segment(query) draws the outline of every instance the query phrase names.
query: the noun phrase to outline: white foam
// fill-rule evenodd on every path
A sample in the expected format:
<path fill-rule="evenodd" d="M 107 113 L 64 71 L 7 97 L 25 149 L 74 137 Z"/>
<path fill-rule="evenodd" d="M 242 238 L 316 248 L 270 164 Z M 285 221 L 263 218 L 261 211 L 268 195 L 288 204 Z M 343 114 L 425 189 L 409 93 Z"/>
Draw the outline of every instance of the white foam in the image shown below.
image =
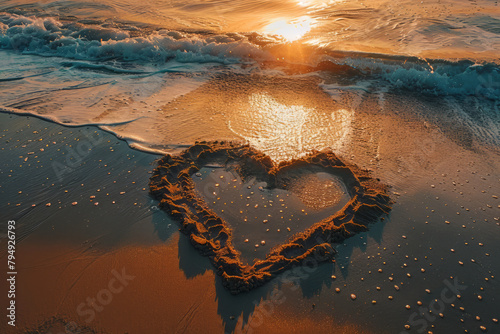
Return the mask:
<path fill-rule="evenodd" d="M 268 54 L 257 46 L 251 43 L 244 37 L 236 34 L 215 36 L 207 36 L 163 30 L 140 37 L 130 37 L 128 32 L 113 28 L 108 28 L 70 23 L 65 24 L 53 18 L 24 17 L 20 15 L 3 13 L 0 17 L 0 48 L 13 49 L 25 53 L 48 56 L 56 56 L 74 59 L 87 60 L 102 60 L 115 59 L 125 61 L 131 61 L 153 63 L 162 63 L 174 59 L 180 62 L 193 62 L 202 63 L 213 62 L 225 64 L 235 63 L 253 57 L 268 58 Z"/>

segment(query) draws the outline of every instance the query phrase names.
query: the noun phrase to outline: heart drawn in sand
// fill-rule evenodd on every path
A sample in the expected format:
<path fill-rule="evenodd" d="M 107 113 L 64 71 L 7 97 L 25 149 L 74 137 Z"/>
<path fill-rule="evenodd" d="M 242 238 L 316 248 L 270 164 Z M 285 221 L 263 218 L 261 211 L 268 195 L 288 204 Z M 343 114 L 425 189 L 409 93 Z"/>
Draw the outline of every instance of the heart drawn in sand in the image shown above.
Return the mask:
<path fill-rule="evenodd" d="M 192 243 L 203 255 L 208 255 L 226 287 L 235 294 L 260 286 L 273 277 L 311 257 L 319 261 L 331 261 L 336 253 L 332 245 L 368 228 L 368 224 L 375 222 L 390 211 L 391 203 L 386 186 L 370 176 L 368 172 L 344 163 L 331 152 L 314 152 L 300 159 L 274 164 L 269 157 L 247 145 L 222 142 L 199 142 L 184 151 L 178 156 L 167 155 L 160 160 L 150 180 L 150 193 L 160 201 L 160 207 L 181 223 L 181 230 L 189 236 Z M 202 177 L 202 173 L 208 166 L 216 166 L 225 171 L 230 171 L 241 180 L 239 186 L 250 180 L 263 184 L 258 188 L 264 193 L 259 195 L 265 201 L 265 195 L 279 197 L 281 192 L 291 191 L 292 196 L 298 196 L 303 204 L 315 209 L 319 220 L 294 231 L 288 228 L 288 239 L 270 248 L 264 259 L 255 260 L 251 265 L 243 262 L 242 253 L 234 247 L 239 235 L 235 229 L 239 224 L 246 224 L 244 228 L 263 228 L 258 225 L 249 225 L 248 220 L 254 216 L 275 229 L 285 222 L 288 207 L 281 208 L 278 215 L 268 215 L 269 219 L 262 220 L 257 214 L 250 215 L 241 208 L 241 216 L 227 216 L 224 211 L 213 207 L 208 197 L 197 189 L 197 177 Z M 337 195 L 335 187 L 329 192 L 320 192 L 306 186 L 294 190 L 294 180 L 316 175 L 327 175 L 340 180 L 347 193 L 343 200 L 329 198 Z M 326 215 L 316 207 L 323 203 L 335 210 Z M 274 200 L 267 200 L 271 207 Z M 301 219 L 296 213 L 295 219 Z"/>

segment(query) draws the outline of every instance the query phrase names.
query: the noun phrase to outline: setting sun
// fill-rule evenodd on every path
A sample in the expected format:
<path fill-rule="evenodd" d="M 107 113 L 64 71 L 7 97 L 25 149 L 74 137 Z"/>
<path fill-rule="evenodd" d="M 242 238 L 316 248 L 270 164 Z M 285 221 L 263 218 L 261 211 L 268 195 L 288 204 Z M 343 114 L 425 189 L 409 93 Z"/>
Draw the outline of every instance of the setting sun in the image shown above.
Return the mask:
<path fill-rule="evenodd" d="M 311 18 L 307 17 L 302 18 L 291 22 L 287 22 L 286 20 L 280 20 L 272 23 L 265 27 L 264 31 L 269 34 L 277 35 L 281 36 L 290 42 L 295 41 L 303 37 L 306 33 L 310 31 L 312 26 L 312 22 Z"/>

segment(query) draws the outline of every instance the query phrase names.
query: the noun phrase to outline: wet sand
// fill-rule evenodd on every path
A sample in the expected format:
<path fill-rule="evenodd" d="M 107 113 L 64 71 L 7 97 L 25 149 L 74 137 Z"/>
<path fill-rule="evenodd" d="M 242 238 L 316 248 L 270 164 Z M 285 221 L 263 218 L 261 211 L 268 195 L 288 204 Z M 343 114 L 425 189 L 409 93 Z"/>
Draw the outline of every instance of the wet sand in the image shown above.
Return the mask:
<path fill-rule="evenodd" d="M 91 140 L 82 132 L 85 128 L 68 128 L 32 118 L 0 114 L 2 159 L 0 194 L 3 202 L 2 227 L 8 219 L 17 219 L 18 327 L 14 330 L 1 322 L 1 332 L 51 332 L 46 325 L 55 316 L 54 334 L 61 322 L 74 322 L 79 329 L 101 333 L 212 332 L 297 333 L 312 330 L 322 333 L 396 333 L 402 331 L 419 307 L 428 308 L 455 279 L 463 288 L 457 297 L 437 308 L 432 317 L 410 327 L 409 334 L 421 328 L 438 333 L 479 333 L 484 325 L 492 334 L 499 330 L 497 305 L 499 264 L 496 243 L 500 235 L 499 216 L 499 157 L 495 149 L 474 139 L 467 141 L 464 135 L 426 117 L 425 121 L 411 113 L 377 114 L 363 107 L 355 119 L 350 154 L 343 154 L 346 160 L 371 169 L 383 182 L 391 185 L 395 202 L 389 218 L 337 246 L 336 263 L 297 268 L 248 293 L 232 296 L 223 286 L 208 259 L 201 256 L 178 231 L 179 225 L 158 209 L 146 189 L 156 156 L 132 150 L 111 135 L 93 128 L 104 140 L 91 145 L 92 150 L 75 165 L 66 163 L 67 147 Z M 76 311 L 80 304 L 109 288 L 109 283 L 122 268 L 134 278 L 87 324 L 88 314 Z M 54 160 L 71 166 L 60 181 L 52 167 Z M 1 262 L 6 260 L 6 238 L 0 240 Z M 377 130 L 381 125 L 385 131 L 383 137 Z M 7 291 L 3 278 L 0 289 Z"/>

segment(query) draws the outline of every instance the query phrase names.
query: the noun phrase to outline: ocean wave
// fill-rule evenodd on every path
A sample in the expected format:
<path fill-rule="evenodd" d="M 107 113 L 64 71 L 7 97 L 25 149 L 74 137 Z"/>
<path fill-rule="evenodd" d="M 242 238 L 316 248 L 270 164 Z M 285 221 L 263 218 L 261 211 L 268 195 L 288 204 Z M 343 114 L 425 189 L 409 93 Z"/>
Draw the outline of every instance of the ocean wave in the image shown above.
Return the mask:
<path fill-rule="evenodd" d="M 0 48 L 13 49 L 26 54 L 33 54 L 45 56 L 55 56 L 73 59 L 99 61 L 106 60 L 133 61 L 153 63 L 163 63 L 170 60 L 175 60 L 179 62 L 192 62 L 203 63 L 212 62 L 226 64 L 236 63 L 249 58 L 250 55 L 266 58 L 267 54 L 257 46 L 247 41 L 245 37 L 237 34 L 225 35 L 213 35 L 205 36 L 175 31 L 161 30 L 142 37 L 131 37 L 127 31 L 99 26 L 87 26 L 73 22 L 65 23 L 50 17 L 27 17 L 20 15 L 5 13 L 0 15 Z"/>
<path fill-rule="evenodd" d="M 384 57 L 384 59 L 359 55 L 355 58 L 350 57 L 339 59 L 328 56 L 328 60 L 338 65 L 346 65 L 358 70 L 366 76 L 382 80 L 387 83 L 394 89 L 414 91 L 438 96 L 457 95 L 464 95 L 495 100 L 500 99 L 500 70 L 497 64 L 477 64 L 471 61 L 463 61 L 455 62 L 439 60 L 428 60 L 411 57 Z"/>
<path fill-rule="evenodd" d="M 261 61 L 272 62 L 274 58 L 273 53 L 281 46 L 275 41 L 265 39 L 265 43 L 258 42 L 267 37 L 258 38 L 255 34 L 231 33 L 218 35 L 165 30 L 143 30 L 141 36 L 137 36 L 137 31 L 128 26 L 120 28 L 101 25 L 90 25 L 72 21 L 65 22 L 52 17 L 30 17 L 3 12 L 0 16 L 0 48 L 16 50 L 24 54 L 61 57 L 83 62 L 70 64 L 74 68 L 89 69 L 121 74 L 137 74 L 141 72 L 134 68 L 122 69 L 104 64 L 107 60 L 129 62 L 140 64 L 162 64 L 172 60 L 182 63 L 210 63 L 231 64 L 252 61 Z M 366 79 L 390 86 L 392 89 L 416 91 L 420 93 L 440 96 L 455 95 L 475 96 L 495 100 L 500 99 L 500 70 L 497 64 L 477 64 L 471 61 L 428 60 L 411 56 L 395 56 L 351 52 L 346 54 L 332 53 L 328 56 L 323 56 L 327 50 L 319 49 L 310 52 L 302 61 L 316 67 L 317 71 L 332 71 L 328 66 L 317 66 L 318 63 L 332 63 L 356 69 L 355 74 L 347 74 L 355 77 L 361 75 Z M 277 67 L 295 65 L 279 60 Z M 289 48 L 290 44 L 282 47 Z"/>

